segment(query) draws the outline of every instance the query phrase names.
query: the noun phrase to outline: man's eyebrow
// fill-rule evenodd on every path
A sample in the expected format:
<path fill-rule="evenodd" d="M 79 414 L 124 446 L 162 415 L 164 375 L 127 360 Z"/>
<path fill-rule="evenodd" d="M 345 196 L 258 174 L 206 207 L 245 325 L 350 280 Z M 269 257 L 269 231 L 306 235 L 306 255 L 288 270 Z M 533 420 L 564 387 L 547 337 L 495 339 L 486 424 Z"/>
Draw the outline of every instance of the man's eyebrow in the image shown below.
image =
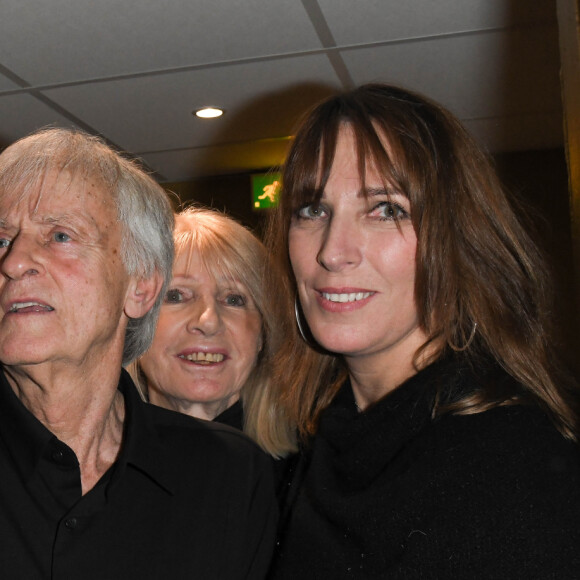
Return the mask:
<path fill-rule="evenodd" d="M 40 223 L 48 225 L 65 225 L 69 224 L 76 227 L 98 228 L 98 227 L 93 218 L 88 218 L 84 215 L 64 213 L 65 214 L 39 216 Z"/>
<path fill-rule="evenodd" d="M 83 221 L 75 218 L 69 214 L 62 214 L 60 215 L 51 215 L 41 216 L 39 221 L 42 223 L 51 225 L 56 224 L 56 225 L 60 224 L 64 222 L 77 221 Z"/>

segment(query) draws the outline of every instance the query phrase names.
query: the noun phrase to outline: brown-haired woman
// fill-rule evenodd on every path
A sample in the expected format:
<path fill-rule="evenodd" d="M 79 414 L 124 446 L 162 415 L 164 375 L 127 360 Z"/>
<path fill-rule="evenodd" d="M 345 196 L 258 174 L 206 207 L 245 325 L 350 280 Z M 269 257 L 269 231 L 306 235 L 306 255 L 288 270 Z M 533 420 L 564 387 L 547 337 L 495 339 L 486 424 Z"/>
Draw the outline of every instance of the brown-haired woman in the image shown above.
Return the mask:
<path fill-rule="evenodd" d="M 298 341 L 280 364 L 292 371 L 293 387 L 281 396 L 298 426 L 304 445 L 283 509 L 278 553 L 271 578 L 573 578 L 580 569 L 580 474 L 576 388 L 557 363 L 550 346 L 548 273 L 538 251 L 514 212 L 486 156 L 449 112 L 426 98 L 394 86 L 369 84 L 323 102 L 306 117 L 294 140 L 284 170 L 281 203 L 270 229 L 271 247 L 295 281 L 297 320 L 306 341 Z"/>

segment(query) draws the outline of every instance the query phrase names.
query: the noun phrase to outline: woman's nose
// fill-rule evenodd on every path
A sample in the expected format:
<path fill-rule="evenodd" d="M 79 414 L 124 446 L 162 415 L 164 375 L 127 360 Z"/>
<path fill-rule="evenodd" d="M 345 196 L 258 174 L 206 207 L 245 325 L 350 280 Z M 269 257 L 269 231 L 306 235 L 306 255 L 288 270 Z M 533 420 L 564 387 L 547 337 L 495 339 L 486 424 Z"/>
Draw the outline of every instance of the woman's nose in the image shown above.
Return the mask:
<path fill-rule="evenodd" d="M 0 259 L 0 268 L 2 272 L 7 278 L 15 280 L 21 279 L 27 276 L 36 275 L 44 271 L 44 267 L 38 259 L 38 254 L 39 250 L 37 242 L 32 235 L 24 234 L 20 234 L 11 240 L 4 252 L 4 254 Z"/>
<path fill-rule="evenodd" d="M 192 311 L 187 322 L 187 328 L 189 332 L 199 332 L 205 335 L 212 335 L 218 333 L 222 324 L 219 306 L 214 299 L 198 297 L 192 307 Z"/>
<path fill-rule="evenodd" d="M 346 217 L 334 217 L 330 219 L 322 240 L 322 244 L 319 252 L 317 258 L 318 263 L 324 268 L 329 271 L 340 271 L 345 268 L 354 267 L 360 263 L 361 257 L 361 247 L 356 223 L 346 218 Z"/>

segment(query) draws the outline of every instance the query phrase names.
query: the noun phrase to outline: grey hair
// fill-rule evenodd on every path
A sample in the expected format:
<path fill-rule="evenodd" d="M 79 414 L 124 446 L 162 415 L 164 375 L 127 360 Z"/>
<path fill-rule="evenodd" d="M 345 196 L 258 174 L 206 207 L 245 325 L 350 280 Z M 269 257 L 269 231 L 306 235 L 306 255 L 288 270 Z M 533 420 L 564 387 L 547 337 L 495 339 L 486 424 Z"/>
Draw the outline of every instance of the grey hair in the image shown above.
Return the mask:
<path fill-rule="evenodd" d="M 151 344 L 164 294 L 171 278 L 173 257 L 173 211 L 166 192 L 134 161 L 124 157 L 112 149 L 100 138 L 77 130 L 50 128 L 33 133 L 9 146 L 0 156 L 0 189 L 4 191 L 21 191 L 41 183 L 49 171 L 67 172 L 73 177 L 88 177 L 98 180 L 111 195 L 116 205 L 118 219 L 122 229 L 122 241 L 121 256 L 128 275 L 147 280 L 157 272 L 163 277 L 163 287 L 150 311 L 140 318 L 130 319 L 126 331 L 123 355 L 123 365 L 127 364 L 145 352 Z"/>

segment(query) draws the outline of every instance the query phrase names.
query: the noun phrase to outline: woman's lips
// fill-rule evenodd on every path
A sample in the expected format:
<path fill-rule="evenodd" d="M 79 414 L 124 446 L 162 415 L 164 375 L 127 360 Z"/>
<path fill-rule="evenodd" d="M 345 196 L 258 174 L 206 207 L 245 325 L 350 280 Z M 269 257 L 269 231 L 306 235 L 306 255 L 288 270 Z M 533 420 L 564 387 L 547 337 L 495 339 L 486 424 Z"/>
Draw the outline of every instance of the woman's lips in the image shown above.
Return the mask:
<path fill-rule="evenodd" d="M 330 312 L 349 312 L 363 307 L 371 301 L 376 292 L 367 289 L 347 288 L 324 288 L 316 290 L 316 296 L 318 304 L 324 309 Z"/>
<path fill-rule="evenodd" d="M 179 358 L 185 359 L 193 362 L 208 363 L 218 363 L 223 361 L 225 357 L 222 353 L 196 352 L 193 352 L 188 354 L 179 354 Z"/>
<path fill-rule="evenodd" d="M 213 351 L 192 349 L 188 349 L 181 352 L 176 356 L 181 360 L 186 361 L 195 365 L 208 366 L 216 365 L 222 363 L 229 358 L 226 351 L 214 349 Z"/>
<path fill-rule="evenodd" d="M 348 303 L 362 300 L 369 297 L 374 293 L 370 292 L 359 292 L 339 293 L 335 293 L 321 292 L 323 298 L 332 302 Z"/>

